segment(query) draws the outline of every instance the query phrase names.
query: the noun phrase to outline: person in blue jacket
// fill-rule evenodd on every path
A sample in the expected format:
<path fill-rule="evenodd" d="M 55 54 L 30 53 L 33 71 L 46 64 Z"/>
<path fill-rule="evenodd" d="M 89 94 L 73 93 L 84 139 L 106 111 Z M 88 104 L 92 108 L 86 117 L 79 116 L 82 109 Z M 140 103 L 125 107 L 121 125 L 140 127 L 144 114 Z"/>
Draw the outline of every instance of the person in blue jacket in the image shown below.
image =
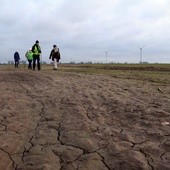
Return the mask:
<path fill-rule="evenodd" d="M 18 67 L 20 59 L 20 56 L 18 52 L 17 51 L 14 53 L 14 57 L 15 67 Z"/>

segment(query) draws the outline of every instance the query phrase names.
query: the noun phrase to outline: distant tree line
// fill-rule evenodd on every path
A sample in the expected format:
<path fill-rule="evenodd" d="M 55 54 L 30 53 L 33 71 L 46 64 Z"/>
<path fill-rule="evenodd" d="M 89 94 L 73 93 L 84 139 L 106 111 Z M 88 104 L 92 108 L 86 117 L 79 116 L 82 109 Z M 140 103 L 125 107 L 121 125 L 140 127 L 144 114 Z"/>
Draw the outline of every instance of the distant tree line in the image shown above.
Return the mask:
<path fill-rule="evenodd" d="M 14 62 L 14 61 L 9 60 L 7 64 L 12 64 L 13 66 Z M 20 64 L 26 64 L 26 61 L 22 60 L 21 59 Z M 44 60 L 42 63 L 43 64 L 47 64 Z M 5 64 L 4 62 L 3 64 Z"/>

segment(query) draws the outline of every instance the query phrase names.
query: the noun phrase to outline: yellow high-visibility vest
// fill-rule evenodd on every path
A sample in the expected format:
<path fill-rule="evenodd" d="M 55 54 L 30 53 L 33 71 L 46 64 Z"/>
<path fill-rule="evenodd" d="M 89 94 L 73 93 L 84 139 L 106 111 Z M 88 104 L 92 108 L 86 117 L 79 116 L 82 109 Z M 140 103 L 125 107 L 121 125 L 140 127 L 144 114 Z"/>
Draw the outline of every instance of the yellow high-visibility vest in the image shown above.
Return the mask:
<path fill-rule="evenodd" d="M 34 49 L 34 54 L 37 55 L 39 54 L 39 51 L 36 45 Z M 40 48 L 40 47 L 39 46 L 39 48 Z"/>

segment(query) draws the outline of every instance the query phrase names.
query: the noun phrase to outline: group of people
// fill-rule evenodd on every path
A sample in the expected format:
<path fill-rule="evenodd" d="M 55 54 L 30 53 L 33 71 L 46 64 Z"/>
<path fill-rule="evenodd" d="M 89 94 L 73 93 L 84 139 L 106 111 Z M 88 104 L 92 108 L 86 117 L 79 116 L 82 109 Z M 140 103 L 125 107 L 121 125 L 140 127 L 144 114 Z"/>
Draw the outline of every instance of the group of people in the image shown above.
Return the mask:
<path fill-rule="evenodd" d="M 28 69 L 32 69 L 35 70 L 37 64 L 37 69 L 40 70 L 41 68 L 40 64 L 41 48 L 39 44 L 39 42 L 37 39 L 35 43 L 26 53 L 25 56 L 27 58 L 28 62 Z M 53 48 L 50 53 L 49 59 L 53 59 L 52 60 L 54 64 L 53 65 L 53 69 L 56 70 L 57 70 L 57 64 L 61 58 L 60 56 L 60 52 L 58 47 L 55 45 L 53 45 Z M 18 67 L 19 62 L 20 58 L 19 53 L 16 51 L 14 54 L 15 67 Z M 33 61 L 33 65 L 32 63 Z"/>

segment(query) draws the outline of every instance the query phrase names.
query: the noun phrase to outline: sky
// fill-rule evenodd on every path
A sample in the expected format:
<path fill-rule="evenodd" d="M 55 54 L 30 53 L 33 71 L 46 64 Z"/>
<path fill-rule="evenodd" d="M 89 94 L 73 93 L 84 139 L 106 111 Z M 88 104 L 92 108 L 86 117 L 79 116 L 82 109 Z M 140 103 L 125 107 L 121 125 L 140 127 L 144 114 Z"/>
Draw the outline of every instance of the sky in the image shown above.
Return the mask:
<path fill-rule="evenodd" d="M 76 62 L 119 63 L 137 63 L 141 62 L 158 63 L 170 63 L 170 0 L 87 0 L 0 0 L 0 55 L 0 63 L 7 62 L 13 59 L 13 55 L 15 51 L 18 51 L 22 60 L 26 60 L 25 55 L 26 51 L 33 46 L 36 40 L 39 40 L 42 51 L 42 60 L 50 63 L 49 56 L 50 52 L 55 43 L 60 49 L 62 63 Z"/>

